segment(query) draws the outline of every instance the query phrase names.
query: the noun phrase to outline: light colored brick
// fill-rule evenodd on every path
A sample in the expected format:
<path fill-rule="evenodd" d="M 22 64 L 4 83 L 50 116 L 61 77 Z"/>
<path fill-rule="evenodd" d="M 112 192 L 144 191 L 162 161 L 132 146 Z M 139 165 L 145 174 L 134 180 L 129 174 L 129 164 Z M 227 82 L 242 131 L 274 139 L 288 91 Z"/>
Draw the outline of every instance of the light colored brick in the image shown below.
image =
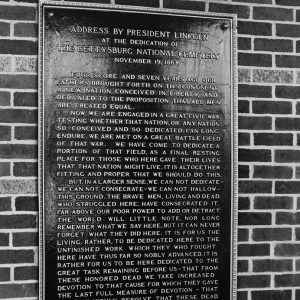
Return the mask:
<path fill-rule="evenodd" d="M 36 57 L 16 57 L 15 60 L 15 71 L 18 72 L 37 72 L 37 61 Z"/>
<path fill-rule="evenodd" d="M 0 56 L 0 72 L 10 72 L 12 68 L 11 65 L 11 58 L 7 56 Z"/>
<path fill-rule="evenodd" d="M 253 81 L 255 82 L 268 83 L 292 83 L 293 81 L 293 72 L 291 71 L 277 71 L 273 70 L 255 69 L 257 70 L 253 70 Z"/>

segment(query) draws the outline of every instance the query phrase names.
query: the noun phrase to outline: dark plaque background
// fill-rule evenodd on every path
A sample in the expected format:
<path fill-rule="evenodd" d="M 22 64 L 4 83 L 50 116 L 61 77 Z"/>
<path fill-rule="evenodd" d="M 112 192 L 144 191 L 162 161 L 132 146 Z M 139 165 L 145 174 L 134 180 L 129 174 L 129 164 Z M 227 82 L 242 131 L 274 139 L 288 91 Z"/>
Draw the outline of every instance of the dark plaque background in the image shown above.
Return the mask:
<path fill-rule="evenodd" d="M 104 7 L 100 9 L 44 5 L 42 13 L 43 19 L 43 66 L 41 116 L 43 191 L 43 278 L 42 291 L 45 299 L 125 299 L 161 300 L 172 299 L 232 299 L 233 262 L 233 121 L 232 18 L 218 17 L 147 11 L 116 10 Z"/>

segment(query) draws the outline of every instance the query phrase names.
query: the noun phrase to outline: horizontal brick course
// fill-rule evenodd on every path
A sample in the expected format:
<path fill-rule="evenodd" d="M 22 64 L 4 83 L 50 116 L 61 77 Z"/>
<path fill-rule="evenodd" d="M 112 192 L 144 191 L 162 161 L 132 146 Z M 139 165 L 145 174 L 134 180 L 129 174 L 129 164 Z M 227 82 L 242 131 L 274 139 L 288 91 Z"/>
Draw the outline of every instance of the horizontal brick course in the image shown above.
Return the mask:
<path fill-rule="evenodd" d="M 270 133 L 255 133 L 254 136 L 254 145 L 258 145 L 275 146 L 292 146 L 293 144 L 293 136 L 292 134 Z"/>
<path fill-rule="evenodd" d="M 37 192 L 37 180 L 33 179 L 20 179 L 16 180 L 12 179 L 0 179 L 0 193 L 13 194 L 20 194 L 18 193 L 25 194 L 33 194 Z M 0 149 L 1 151 L 1 146 Z"/>
<path fill-rule="evenodd" d="M 271 67 L 272 65 L 272 56 L 268 54 L 261 54 L 243 53 L 239 53 L 238 56 L 239 65 L 242 66 L 252 66 L 267 67 Z"/>
<path fill-rule="evenodd" d="M 282 275 L 275 275 L 275 287 L 287 287 L 300 286 L 300 274 L 286 274 Z"/>
<path fill-rule="evenodd" d="M 1 75 L 0 73 L 0 76 L 1 88 L 14 89 L 35 89 L 37 88 L 37 84 L 36 77 L 33 75 L 9 75 L 11 74 Z"/>
<path fill-rule="evenodd" d="M 239 275 L 238 278 L 238 285 L 237 283 L 238 288 L 262 288 L 269 287 L 270 285 L 271 277 L 268 275 L 254 275 L 250 276 L 242 275 L 244 276 Z"/>
<path fill-rule="evenodd" d="M 272 189 L 272 182 L 270 181 L 258 181 L 244 180 L 240 180 L 238 185 L 238 189 L 239 193 L 247 194 L 250 193 L 259 193 L 263 194 L 267 193 L 271 193 Z"/>
<path fill-rule="evenodd" d="M 6 109 L 0 111 L 0 122 L 7 123 L 37 123 L 37 119 L 38 115 L 36 110 L 20 109 Z"/>
<path fill-rule="evenodd" d="M 276 150 L 275 153 L 275 162 L 284 163 L 300 162 L 300 151 L 298 150 Z"/>
<path fill-rule="evenodd" d="M 36 216 L 32 215 L 27 215 L 21 214 L 23 215 L 2 215 L 0 219 L 0 228 L 5 229 L 18 229 L 31 228 L 35 228 L 37 223 L 36 222 Z"/>
<path fill-rule="evenodd" d="M 281 117 L 283 118 L 276 118 L 275 122 L 275 126 L 276 130 L 281 131 L 299 131 L 300 129 L 300 118 L 285 118 Z"/>
<path fill-rule="evenodd" d="M 37 280 L 38 278 L 38 267 L 36 266 L 27 266 L 25 267 L 16 267 L 14 270 L 14 279 L 17 281 L 23 280 L 21 281 L 28 280 Z"/>
<path fill-rule="evenodd" d="M 267 6 L 269 7 L 254 7 L 253 10 L 253 18 L 259 20 L 264 20 L 283 21 L 293 21 L 294 17 L 293 16 L 293 11 L 292 9 L 288 9 L 275 7 Z"/>
<path fill-rule="evenodd" d="M 300 192 L 300 186 L 299 181 L 277 181 L 275 184 L 275 192 L 279 194 L 299 194 Z"/>
<path fill-rule="evenodd" d="M 262 69 L 254 69 L 253 72 L 253 80 L 254 82 L 267 83 L 292 83 L 293 81 L 293 71 L 287 71 Z M 272 104 L 276 104 L 276 102 L 274 103 Z"/>
<path fill-rule="evenodd" d="M 269 101 L 253 101 L 252 103 L 252 107 L 253 113 L 258 114 L 291 114 L 292 112 L 292 103 L 285 101 L 275 101 L 277 102 Z"/>
<path fill-rule="evenodd" d="M 276 66 L 282 68 L 300 68 L 300 58 L 299 56 L 289 55 L 276 55 L 275 62 L 276 60 Z M 299 29 L 300 31 L 300 28 Z"/>
<path fill-rule="evenodd" d="M 300 95 L 300 87 L 294 86 L 293 87 L 289 86 L 276 86 L 275 91 L 275 93 L 276 97 L 280 98 L 293 99 L 299 99 Z"/>
<path fill-rule="evenodd" d="M 258 22 L 254 22 L 238 21 L 238 34 L 244 34 L 258 36 L 258 35 L 263 36 L 271 36 L 272 34 L 272 24 L 270 23 Z"/>
<path fill-rule="evenodd" d="M 29 176 L 36 176 L 37 178 L 38 172 L 37 167 L 37 163 L 27 162 L 15 162 L 13 166 L 13 175 L 16 176 L 22 177 Z"/>
<path fill-rule="evenodd" d="M 164 0 L 163 3 L 164 8 L 178 9 L 193 10 L 200 11 L 204 11 L 205 9 L 205 2 L 193 1 L 188 1 L 182 0 L 176 1 L 168 0 Z"/>
<path fill-rule="evenodd" d="M 36 297 L 38 294 L 38 285 L 35 283 L 29 283 L 25 284 L 1 284 L 0 287 L 0 295 L 1 295 L 5 298 L 15 298 L 32 297 Z"/>
<path fill-rule="evenodd" d="M 282 37 L 289 37 L 296 38 L 300 37 L 300 25 L 282 24 L 276 24 L 276 35 Z"/>
<path fill-rule="evenodd" d="M 13 233 L 13 240 L 12 238 L 13 246 L 16 247 L 22 247 L 37 246 L 38 244 L 38 233 L 36 232 L 20 232 L 18 233 Z"/>
<path fill-rule="evenodd" d="M 29 263 L 33 263 L 34 261 L 34 251 L 32 250 L 1 250 L 0 248 L 0 258 L 1 256 L 0 264 L 12 264 Z M 2 294 L 1 293 L 1 289 L 0 291 L 0 295 L 4 295 Z M 2 286 L 1 284 L 0 287 Z"/>
<path fill-rule="evenodd" d="M 0 158 L 4 158 L 8 159 L 17 158 L 32 159 L 36 159 L 37 151 L 37 145 L 33 145 L 15 144 L 1 144 L 0 147 Z"/>
<path fill-rule="evenodd" d="M 252 291 L 251 294 L 252 300 L 291 300 L 292 298 L 292 291 L 290 290 L 283 291 L 281 290 L 267 290 L 263 291 Z"/>
<path fill-rule="evenodd" d="M 296 213 L 288 212 L 277 212 L 276 215 L 276 224 L 280 224 L 281 225 L 285 224 L 296 225 L 300 224 L 300 212 Z"/>
<path fill-rule="evenodd" d="M 272 118 L 270 117 L 249 116 L 239 116 L 238 119 L 238 123 L 239 129 L 256 130 L 270 130 L 272 127 Z"/>
<path fill-rule="evenodd" d="M 254 241 L 261 241 L 259 242 L 268 241 L 282 241 L 291 240 L 292 236 L 292 232 L 290 228 L 254 228 L 253 231 L 253 235 L 252 237 Z"/>
<path fill-rule="evenodd" d="M 240 212 L 238 215 L 238 224 L 241 225 L 270 225 L 271 223 L 272 217 L 270 213 L 263 213 L 245 212 Z"/>
<path fill-rule="evenodd" d="M 292 178 L 293 174 L 293 170 L 291 167 L 277 166 L 255 166 L 254 169 L 254 173 L 253 177 L 255 178 L 274 179 L 287 179 Z"/>
<path fill-rule="evenodd" d="M 1 41 L 0 39 L 0 54 L 4 54 L 23 55 L 37 55 L 37 42 L 33 41 L 29 41 L 15 40 L 2 39 Z"/>
<path fill-rule="evenodd" d="M 14 25 L 14 35 L 18 37 L 37 37 L 38 29 L 38 28 L 37 24 L 33 23 L 18 23 Z"/>
<path fill-rule="evenodd" d="M 37 126 L 17 126 L 15 127 L 14 138 L 17 140 L 37 140 L 38 136 L 38 130 Z"/>
<path fill-rule="evenodd" d="M 239 161 L 252 162 L 267 162 L 271 161 L 271 151 L 269 150 L 259 149 L 255 150 L 249 149 L 239 149 L 238 152 L 239 157 Z"/>
<path fill-rule="evenodd" d="M 278 209 L 292 209 L 293 207 L 293 199 L 292 197 L 284 196 L 256 196 L 254 199 L 254 209 L 273 209 L 271 210 Z"/>
<path fill-rule="evenodd" d="M 257 260 L 254 260 L 253 263 L 253 271 L 256 272 L 275 272 L 292 271 L 293 269 L 293 261 L 289 259 L 280 260 L 270 259 L 261 259 Z"/>
<path fill-rule="evenodd" d="M 250 15 L 250 10 L 249 6 L 239 5 L 231 5 L 215 3 L 210 3 L 209 6 L 209 10 L 210 12 L 227 13 L 232 13 L 237 14 L 238 18 L 244 19 L 248 19 Z"/>
<path fill-rule="evenodd" d="M 15 199 L 15 206 L 17 211 L 38 211 L 38 199 L 37 197 L 27 196 L 20 196 Z"/>
<path fill-rule="evenodd" d="M 120 5 L 140 6 L 151 7 L 159 7 L 159 0 L 125 0 L 115 0 L 115 4 Z"/>
<path fill-rule="evenodd" d="M 246 97 L 265 98 L 271 98 L 272 96 L 272 87 L 270 86 L 259 86 L 255 85 L 239 84 L 238 89 L 238 96 L 241 97 Z"/>
<path fill-rule="evenodd" d="M 22 106 L 37 107 L 38 102 L 37 93 L 27 92 L 15 92 L 14 95 L 14 106 Z"/>
<path fill-rule="evenodd" d="M 280 244 L 276 244 L 275 247 L 275 255 L 278 256 L 290 257 L 295 256 L 300 256 L 300 243 L 290 243 L 284 244 L 286 243 L 282 243 Z"/>
<path fill-rule="evenodd" d="M 238 247 L 238 256 L 243 257 L 243 256 L 247 257 L 263 256 L 269 256 L 270 254 L 270 245 L 268 244 L 239 244 Z"/>
<path fill-rule="evenodd" d="M 0 15 L 0 19 L 7 20 L 28 20 L 32 21 L 36 20 L 36 10 L 34 7 L 20 6 L 7 6 L 3 5 L 1 6 Z"/>

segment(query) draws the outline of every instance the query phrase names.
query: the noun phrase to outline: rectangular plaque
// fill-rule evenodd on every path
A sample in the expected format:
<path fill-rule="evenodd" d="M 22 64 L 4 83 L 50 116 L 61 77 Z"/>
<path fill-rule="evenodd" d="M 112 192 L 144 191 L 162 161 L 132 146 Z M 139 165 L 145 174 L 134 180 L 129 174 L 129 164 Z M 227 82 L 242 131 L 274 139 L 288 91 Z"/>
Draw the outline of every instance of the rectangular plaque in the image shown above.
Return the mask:
<path fill-rule="evenodd" d="M 44 2 L 40 8 L 41 27 L 40 34 L 40 181 L 40 300 L 69 299 L 118 300 L 166 300 L 209 299 L 228 300 L 235 299 L 236 213 L 236 153 L 235 18 L 231 15 L 220 15 L 161 9 L 140 9 L 130 7 L 51 3 Z"/>

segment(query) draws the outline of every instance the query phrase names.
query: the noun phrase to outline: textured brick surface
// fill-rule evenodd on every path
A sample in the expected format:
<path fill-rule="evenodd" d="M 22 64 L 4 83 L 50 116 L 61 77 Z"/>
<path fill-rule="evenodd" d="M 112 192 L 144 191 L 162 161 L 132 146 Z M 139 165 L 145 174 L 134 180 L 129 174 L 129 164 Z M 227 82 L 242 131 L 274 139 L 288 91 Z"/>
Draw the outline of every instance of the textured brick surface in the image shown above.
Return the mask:
<path fill-rule="evenodd" d="M 238 76 L 239 88 L 238 92 L 239 132 L 238 136 L 239 152 L 239 187 L 238 270 L 239 274 L 237 300 L 296 300 L 300 299 L 300 243 L 300 187 L 299 183 L 300 173 L 300 116 L 300 55 L 300 0 L 218 0 L 214 1 L 194 0 L 114 0 L 116 4 L 169 8 L 238 14 Z M 38 235 L 36 227 L 38 205 L 36 172 L 37 158 L 37 100 L 37 54 L 38 46 L 37 37 L 36 8 L 37 0 L 0 0 L 0 188 L 0 192 L 5 194 L 0 198 L 0 298 L 29 299 L 37 299 L 37 251 Z M 110 0 L 90 0 L 94 3 L 110 3 Z"/>

